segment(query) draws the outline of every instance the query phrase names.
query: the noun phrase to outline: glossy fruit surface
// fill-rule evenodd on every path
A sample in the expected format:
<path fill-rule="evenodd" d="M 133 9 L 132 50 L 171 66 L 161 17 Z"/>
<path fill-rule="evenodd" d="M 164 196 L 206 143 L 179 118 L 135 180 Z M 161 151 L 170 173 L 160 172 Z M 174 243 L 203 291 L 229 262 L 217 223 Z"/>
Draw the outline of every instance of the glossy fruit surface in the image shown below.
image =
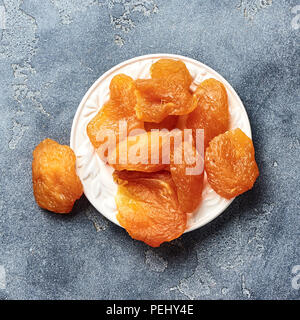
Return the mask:
<path fill-rule="evenodd" d="M 155 172 L 163 170 L 170 170 L 172 178 L 175 184 L 181 209 L 185 212 L 193 212 L 198 206 L 201 200 L 203 184 L 204 167 L 204 163 L 203 159 L 193 146 L 192 143 L 183 142 L 183 132 L 179 130 L 172 132 L 150 132 L 129 138 L 119 143 L 115 151 L 108 157 L 108 163 L 116 170 L 121 170 L 147 172 Z"/>
<path fill-rule="evenodd" d="M 150 122 L 146 122 L 144 123 L 145 129 L 146 131 L 150 131 L 154 129 L 163 130 L 161 129 L 166 129 L 170 131 L 176 128 L 178 119 L 178 116 L 174 116 L 170 115 L 171 116 L 167 116 L 162 122 L 158 123 Z"/>
<path fill-rule="evenodd" d="M 146 132 L 142 134 L 130 137 L 120 142 L 112 153 L 111 152 L 108 158 L 108 164 L 117 170 L 139 171 L 144 172 L 154 172 L 166 169 L 170 163 L 170 143 L 168 143 L 170 140 L 168 133 L 165 133 L 156 131 L 154 132 Z"/>
<path fill-rule="evenodd" d="M 203 181 L 204 173 L 204 161 L 200 154 L 195 149 L 192 144 L 184 143 L 178 147 L 174 149 L 174 154 L 172 154 L 171 159 L 170 170 L 172 178 L 176 186 L 177 193 L 180 206 L 183 212 L 190 213 L 196 210 L 200 203 L 202 198 Z M 176 162 L 176 158 L 180 160 Z M 180 159 L 177 157 L 181 157 Z"/>
<path fill-rule="evenodd" d="M 195 106 L 192 103 L 192 95 L 189 88 L 192 82 L 192 78 L 188 70 L 183 62 L 177 60 L 167 59 L 162 59 L 151 65 L 151 79 L 140 79 L 136 80 L 137 92 L 137 98 L 136 113 L 138 118 L 146 122 L 153 122 L 158 123 L 164 120 L 169 115 L 182 115 L 190 113 Z"/>
<path fill-rule="evenodd" d="M 223 133 L 229 129 L 229 120 L 230 118 L 228 106 L 228 99 L 226 90 L 223 84 L 216 80 L 211 78 L 204 81 L 198 86 L 193 96 L 193 104 L 197 106 L 189 115 L 186 122 L 186 128 L 194 129 L 194 139 L 195 137 L 195 129 L 204 129 L 204 148 L 206 148 L 211 140 L 216 136 Z"/>
<path fill-rule="evenodd" d="M 135 113 L 136 99 L 136 86 L 132 78 L 123 74 L 119 74 L 113 78 L 110 84 L 110 99 L 100 110 L 96 116 L 90 121 L 87 127 L 87 133 L 91 142 L 96 149 L 100 148 L 98 153 L 102 160 L 106 161 L 107 154 L 107 150 L 111 144 L 115 146 L 118 141 L 122 140 L 122 136 L 127 136 L 133 129 L 144 129 L 143 121 L 138 120 Z M 124 125 L 126 122 L 126 127 L 120 127 L 120 120 L 122 120 Z"/>
<path fill-rule="evenodd" d="M 185 88 L 189 89 L 190 86 L 193 80 L 184 62 L 180 61 L 181 60 L 167 59 L 161 59 L 156 62 L 157 63 L 152 64 L 150 71 L 152 80 L 153 79 L 168 79 L 170 76 L 171 78 L 175 75 L 178 75 L 178 80 Z"/>
<path fill-rule="evenodd" d="M 76 159 L 75 155 L 71 148 L 67 146 L 61 145 L 50 139 L 46 139 L 39 144 L 35 149 L 33 153 L 32 172 L 33 188 L 35 199 L 39 206 L 50 211 L 58 213 L 68 213 L 71 211 L 76 200 L 80 198 L 83 192 L 83 188 L 81 182 L 76 173 L 76 166 L 75 168 Z"/>
<path fill-rule="evenodd" d="M 116 202 L 118 210 L 117 218 L 119 222 L 127 231 L 133 239 L 140 240 L 153 247 L 158 247 L 164 242 L 178 238 L 185 231 L 187 218 L 185 213 L 181 211 L 177 197 L 176 190 L 174 183 L 169 172 L 165 171 L 154 173 L 126 172 L 128 171 L 119 172 L 115 171 L 114 175 L 115 181 L 119 184 L 116 198 Z"/>
<path fill-rule="evenodd" d="M 207 173 L 208 181 L 213 189 L 220 195 L 228 199 L 232 198 L 241 194 L 252 188 L 254 183 L 259 175 L 259 171 L 255 159 L 255 153 L 252 141 L 243 131 L 239 129 L 231 130 L 214 138 L 210 143 L 205 155 L 205 169 Z"/>

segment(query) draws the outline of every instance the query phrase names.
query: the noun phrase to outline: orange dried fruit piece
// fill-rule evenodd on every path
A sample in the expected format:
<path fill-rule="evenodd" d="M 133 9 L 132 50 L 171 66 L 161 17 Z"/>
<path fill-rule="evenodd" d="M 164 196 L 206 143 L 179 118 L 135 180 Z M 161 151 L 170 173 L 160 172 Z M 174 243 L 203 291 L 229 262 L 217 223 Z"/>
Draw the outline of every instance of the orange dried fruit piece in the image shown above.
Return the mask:
<path fill-rule="evenodd" d="M 171 110 L 173 110 L 175 106 L 173 103 L 162 102 L 161 99 L 157 98 L 156 100 L 151 100 L 146 98 L 143 94 L 138 91 L 137 92 L 137 103 L 135 109 L 137 118 L 141 120 L 141 121 L 159 123 L 163 121 L 171 112 Z M 140 80 L 137 80 L 137 86 L 138 88 L 138 84 Z"/>
<path fill-rule="evenodd" d="M 108 163 L 116 170 L 122 170 L 146 172 L 156 172 L 162 170 L 170 170 L 176 187 L 181 209 L 185 212 L 193 212 L 197 207 L 201 200 L 203 181 L 203 159 L 193 146 L 192 143 L 183 142 L 183 132 L 179 130 L 175 130 L 171 132 L 157 131 L 146 133 L 129 138 L 119 143 L 114 151 L 108 158 Z"/>
<path fill-rule="evenodd" d="M 119 74 L 112 79 L 110 85 L 110 99 L 100 110 L 96 116 L 90 121 L 87 127 L 87 133 L 91 142 L 96 149 L 100 148 L 99 153 L 100 156 L 105 162 L 107 154 L 107 150 L 110 145 L 116 145 L 117 142 L 122 139 L 123 131 L 122 133 L 124 127 L 120 127 L 120 120 L 126 121 L 126 125 L 124 135 L 126 135 L 131 131 L 135 129 L 143 129 L 144 127 L 143 121 L 138 120 L 135 113 L 136 97 L 136 86 L 134 80 L 130 77 L 123 74 Z"/>
<path fill-rule="evenodd" d="M 117 144 L 116 148 L 108 155 L 108 164 L 112 166 L 116 170 L 140 171 L 143 172 L 154 172 L 163 170 L 167 168 L 169 164 L 168 159 L 164 160 L 169 154 L 163 155 L 164 147 L 170 140 L 168 140 L 168 133 L 156 131 L 152 132 L 146 132 L 135 136 L 131 136 Z"/>
<path fill-rule="evenodd" d="M 216 136 L 225 132 L 229 129 L 229 124 L 230 118 L 228 106 L 228 98 L 226 89 L 223 84 L 215 79 L 211 78 L 204 81 L 198 86 L 193 96 L 193 104 L 197 106 L 189 115 L 186 122 L 186 128 L 193 129 L 194 139 L 196 138 L 196 129 L 204 129 L 204 147 L 206 148 L 211 140 Z"/>
<path fill-rule="evenodd" d="M 217 193 L 223 197 L 229 199 L 237 196 L 249 190 L 253 187 L 254 183 L 259 175 L 259 171 L 255 159 L 255 153 L 252 141 L 240 128 L 228 131 L 227 132 L 216 137 L 211 141 L 205 155 L 205 169 L 207 173 L 208 182 Z"/>
<path fill-rule="evenodd" d="M 58 144 L 58 143 L 50 139 L 46 139 L 37 146 L 33 152 L 32 172 L 33 190 L 36 202 L 41 207 L 50 211 L 58 213 L 69 213 L 72 209 L 75 201 L 81 197 L 83 192 L 83 188 L 81 182 L 76 173 L 76 157 L 72 149 L 67 146 Z"/>
<path fill-rule="evenodd" d="M 162 59 L 151 65 L 151 79 L 140 79 L 136 80 L 137 92 L 137 98 L 136 113 L 138 118 L 142 121 L 159 123 L 160 122 L 169 115 L 182 115 L 190 113 L 195 106 L 192 103 L 192 96 L 189 88 L 192 82 L 192 78 L 188 70 L 182 61 L 169 59 Z"/>
<path fill-rule="evenodd" d="M 178 119 L 178 116 L 174 116 L 170 115 L 171 116 L 167 116 L 162 122 L 158 123 L 150 122 L 146 122 L 144 123 L 145 129 L 146 131 L 150 131 L 154 129 L 156 129 L 161 130 L 166 129 L 170 131 L 176 128 Z"/>
<path fill-rule="evenodd" d="M 176 148 L 171 156 L 170 172 L 173 180 L 176 186 L 178 198 L 180 204 L 180 208 L 187 213 L 191 213 L 196 210 L 200 203 L 202 198 L 202 194 L 204 173 L 204 161 L 202 157 L 193 146 L 191 143 L 185 142 Z"/>
<path fill-rule="evenodd" d="M 187 218 L 186 214 L 181 211 L 178 200 L 174 183 L 169 172 L 165 171 L 154 173 L 126 172 L 128 171 L 119 172 L 115 171 L 114 175 L 115 181 L 119 184 L 117 194 L 115 199 L 118 211 L 117 218 L 119 222 L 127 231 L 133 239 L 140 240 L 153 247 L 158 247 L 164 242 L 170 241 L 177 238 L 182 235 L 186 228 Z"/>
<path fill-rule="evenodd" d="M 150 69 L 151 77 L 153 79 L 167 79 L 170 77 L 174 77 L 172 76 L 177 75 L 179 76 L 178 80 L 183 84 L 188 90 L 193 80 L 184 62 L 180 61 L 181 60 L 169 59 L 161 59 L 154 63 L 153 63 Z"/>

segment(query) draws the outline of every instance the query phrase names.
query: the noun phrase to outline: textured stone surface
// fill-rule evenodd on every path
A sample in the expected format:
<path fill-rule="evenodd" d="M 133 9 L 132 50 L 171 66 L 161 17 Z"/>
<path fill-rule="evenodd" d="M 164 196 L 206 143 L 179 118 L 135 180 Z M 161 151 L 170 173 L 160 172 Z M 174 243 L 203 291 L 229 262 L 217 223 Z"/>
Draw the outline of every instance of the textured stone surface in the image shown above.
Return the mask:
<path fill-rule="evenodd" d="M 299 299 L 300 291 L 292 288 L 292 267 L 300 264 L 299 227 L 300 126 L 299 111 L 299 31 L 297 19 L 291 10 L 300 1 L 252 0 L 210 1 L 154 0 L 0 0 L 0 5 L 5 7 L 6 24 L 0 23 L 0 146 L 0 299 L 57 299 L 108 298 L 127 299 L 131 298 L 218 299 Z M 77 203 L 74 212 L 68 216 L 50 214 L 38 208 L 33 199 L 31 183 L 31 153 L 35 145 L 47 136 L 68 145 L 71 125 L 76 109 L 85 92 L 101 74 L 119 62 L 138 55 L 160 52 L 182 54 L 204 62 L 222 74 L 238 92 L 249 114 L 261 175 L 254 189 L 236 199 L 223 215 L 208 225 L 158 249 L 150 249 L 144 244 L 131 240 L 123 230 L 109 222 L 94 210 L 84 198 Z"/>

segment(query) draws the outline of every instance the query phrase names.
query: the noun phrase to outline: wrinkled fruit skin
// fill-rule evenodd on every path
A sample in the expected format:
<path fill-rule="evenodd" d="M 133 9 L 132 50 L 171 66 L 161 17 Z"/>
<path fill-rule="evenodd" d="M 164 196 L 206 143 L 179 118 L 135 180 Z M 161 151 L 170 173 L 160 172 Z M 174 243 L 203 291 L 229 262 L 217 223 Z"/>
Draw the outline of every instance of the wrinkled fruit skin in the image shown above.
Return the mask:
<path fill-rule="evenodd" d="M 119 121 L 123 120 L 127 122 L 127 135 L 131 130 L 138 129 L 144 129 L 144 122 L 137 119 L 135 111 L 136 101 L 136 86 L 132 78 L 123 74 L 119 74 L 113 78 L 110 84 L 110 99 L 100 110 L 96 116 L 90 121 L 87 127 L 87 133 L 91 142 L 95 149 L 99 149 L 98 153 L 102 160 L 106 162 L 107 150 L 111 144 L 123 140 L 120 136 Z M 107 137 L 107 139 L 103 138 Z"/>
<path fill-rule="evenodd" d="M 176 75 L 178 76 L 178 80 L 182 85 L 184 87 L 188 90 L 193 80 L 184 62 L 178 60 L 170 59 L 160 59 L 152 65 L 150 71 L 152 80 L 153 79 L 167 79 Z"/>
<path fill-rule="evenodd" d="M 108 159 L 108 164 L 116 170 L 140 171 L 141 172 L 155 172 L 160 171 L 166 169 L 170 163 L 164 164 L 162 160 L 162 147 L 165 140 L 163 140 L 159 132 L 145 132 L 145 133 L 138 135 L 130 137 L 120 142 L 113 151 L 109 154 Z M 153 161 L 154 157 L 151 152 L 151 150 L 157 150 L 156 157 L 154 158 L 158 161 Z"/>
<path fill-rule="evenodd" d="M 115 171 L 114 175 L 115 181 L 119 184 L 116 198 L 116 202 L 118 210 L 117 218 L 119 222 L 127 231 L 133 239 L 140 240 L 153 247 L 157 247 L 164 242 L 173 240 L 182 235 L 186 228 L 187 216 L 180 209 L 175 186 L 171 177 L 170 173 L 165 171 L 154 173 L 126 172 L 128 171 L 119 172 Z"/>
<path fill-rule="evenodd" d="M 200 204 L 202 196 L 204 169 L 204 160 L 193 146 L 192 143 L 182 143 L 183 132 L 179 130 L 175 130 L 173 136 L 171 132 L 164 133 L 160 132 L 150 132 L 132 137 L 119 143 L 114 151 L 108 158 L 108 163 L 115 169 L 121 171 L 121 170 L 145 172 L 155 172 L 163 170 L 170 170 L 172 178 L 175 184 L 181 210 L 187 213 L 193 212 Z M 150 163 L 151 155 L 151 150 L 158 150 L 159 157 L 155 163 Z M 125 155 L 125 161 L 121 162 L 119 155 Z M 140 154 L 138 158 L 135 157 L 136 154 Z M 131 160 L 139 160 L 139 163 Z M 166 152 L 162 152 L 165 147 Z M 175 140 L 177 144 L 175 148 Z M 189 170 L 192 172 L 187 172 Z"/>
<path fill-rule="evenodd" d="M 259 171 L 255 159 L 255 154 L 252 141 L 241 129 L 234 129 L 236 130 L 231 130 L 214 138 L 210 143 L 205 155 L 205 167 L 207 174 L 208 181 L 212 188 L 221 196 L 228 199 L 235 197 L 243 193 L 252 188 L 254 183 L 259 175 Z"/>
<path fill-rule="evenodd" d="M 81 182 L 76 173 L 75 162 L 76 164 L 76 158 L 74 153 L 70 147 L 61 145 L 50 139 L 46 139 L 39 144 L 35 149 L 33 153 L 32 171 L 33 189 L 35 198 L 38 205 L 43 208 L 56 213 L 68 213 L 71 211 L 76 200 L 80 198 L 83 192 L 83 188 Z"/>
<path fill-rule="evenodd" d="M 200 203 L 202 199 L 202 195 L 204 174 L 204 161 L 202 157 L 192 145 L 187 142 L 180 147 L 174 150 L 174 154 L 172 154 L 171 159 L 170 169 L 171 175 L 176 187 L 178 198 L 180 205 L 181 210 L 186 213 L 191 213 L 196 210 Z M 179 164 L 174 162 L 174 157 L 181 153 L 183 161 Z M 191 175 L 187 170 L 189 169 L 194 169 Z M 187 161 L 192 158 L 191 162 Z"/>
<path fill-rule="evenodd" d="M 192 82 L 192 78 L 184 63 L 180 61 L 168 59 L 162 59 L 151 65 L 151 79 L 140 79 L 136 80 L 137 92 L 137 99 L 136 112 L 138 119 L 148 122 L 160 123 L 169 115 L 184 115 L 189 113 L 196 107 L 192 103 L 192 95 L 190 91 L 190 86 Z"/>
<path fill-rule="evenodd" d="M 186 128 L 193 129 L 204 129 L 204 148 L 206 148 L 211 140 L 216 136 L 225 132 L 229 129 L 229 125 L 230 117 L 228 105 L 228 98 L 226 89 L 222 83 L 214 79 L 207 79 L 198 86 L 193 96 L 193 103 L 197 107 L 188 116 L 186 123 Z M 194 140 L 195 138 L 195 130 L 194 133 Z"/>
<path fill-rule="evenodd" d="M 162 122 L 158 123 L 150 122 L 145 122 L 144 124 L 146 132 L 147 131 L 155 130 L 155 129 L 159 130 L 166 129 L 170 131 L 176 128 L 177 127 L 178 117 L 179 116 L 175 116 L 169 115 L 171 116 L 167 116 Z"/>

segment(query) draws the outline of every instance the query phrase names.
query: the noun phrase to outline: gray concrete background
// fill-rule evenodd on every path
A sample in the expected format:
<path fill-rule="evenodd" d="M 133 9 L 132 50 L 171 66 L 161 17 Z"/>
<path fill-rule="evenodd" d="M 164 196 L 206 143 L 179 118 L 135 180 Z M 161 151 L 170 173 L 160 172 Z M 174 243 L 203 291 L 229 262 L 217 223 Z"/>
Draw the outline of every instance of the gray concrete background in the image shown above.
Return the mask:
<path fill-rule="evenodd" d="M 299 1 L 253 0 L 209 1 L 191 0 L 0 0 L 5 10 L 6 24 L 0 23 L 0 147 L 0 299 L 200 299 L 300 299 L 300 290 L 292 287 L 292 267 L 300 264 L 299 235 L 299 170 L 300 128 L 299 113 L 299 46 L 300 20 L 296 15 Z M 81 98 L 98 77 L 113 66 L 129 58 L 140 55 L 160 52 L 181 54 L 198 60 L 212 67 L 230 82 L 243 100 L 251 121 L 259 168 L 261 174 L 253 190 L 241 196 L 217 219 L 208 225 L 158 249 L 151 249 L 142 243 L 134 241 L 121 229 L 105 219 L 83 197 L 76 205 L 73 213 L 68 216 L 54 215 L 38 208 L 32 195 L 31 174 L 32 149 L 47 136 L 68 145 L 72 120 Z"/>

